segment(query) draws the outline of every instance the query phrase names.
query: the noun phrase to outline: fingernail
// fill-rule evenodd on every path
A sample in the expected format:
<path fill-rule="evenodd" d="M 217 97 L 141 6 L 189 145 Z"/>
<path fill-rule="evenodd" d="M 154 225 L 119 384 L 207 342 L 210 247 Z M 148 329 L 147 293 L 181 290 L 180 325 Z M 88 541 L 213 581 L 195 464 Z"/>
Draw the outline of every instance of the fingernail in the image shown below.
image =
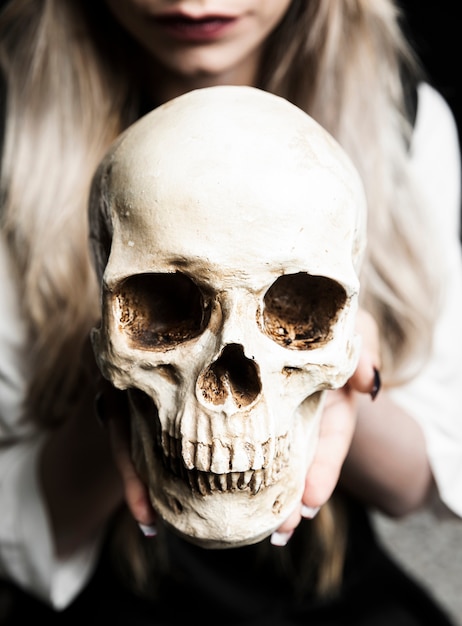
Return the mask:
<path fill-rule="evenodd" d="M 374 367 L 374 378 L 372 390 L 371 389 L 370 395 L 372 400 L 375 400 L 380 390 L 381 386 L 381 379 L 380 374 L 377 368 Z"/>
<path fill-rule="evenodd" d="M 320 507 L 309 507 L 305 505 L 302 505 L 301 509 L 301 513 L 302 517 L 308 519 L 312 519 L 316 516 L 320 509 Z"/>
<path fill-rule="evenodd" d="M 282 547 L 286 545 L 293 534 L 293 531 L 285 532 L 277 532 L 277 531 L 272 533 L 270 540 L 271 545 Z"/>
<path fill-rule="evenodd" d="M 138 525 L 145 537 L 153 537 L 157 535 L 157 529 L 155 525 L 147 525 L 139 523 L 138 524 Z"/>

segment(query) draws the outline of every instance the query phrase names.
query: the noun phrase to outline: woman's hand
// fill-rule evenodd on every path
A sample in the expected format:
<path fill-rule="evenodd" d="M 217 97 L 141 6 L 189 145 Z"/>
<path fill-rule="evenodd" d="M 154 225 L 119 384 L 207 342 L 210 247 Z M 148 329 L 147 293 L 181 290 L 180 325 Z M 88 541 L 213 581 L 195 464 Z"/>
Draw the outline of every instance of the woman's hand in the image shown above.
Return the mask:
<path fill-rule="evenodd" d="M 321 506 L 327 502 L 339 481 L 340 473 L 351 444 L 357 421 L 359 398 L 368 393 L 370 403 L 376 396 L 380 387 L 380 379 L 379 375 L 380 359 L 378 329 L 372 317 L 363 310 L 358 312 L 357 331 L 362 337 L 362 350 L 356 370 L 345 386 L 338 390 L 327 392 L 325 406 L 321 419 L 318 444 L 313 461 L 306 476 L 305 487 L 301 504 L 273 535 L 271 540 L 274 545 L 285 545 L 302 517 L 313 518 Z"/>

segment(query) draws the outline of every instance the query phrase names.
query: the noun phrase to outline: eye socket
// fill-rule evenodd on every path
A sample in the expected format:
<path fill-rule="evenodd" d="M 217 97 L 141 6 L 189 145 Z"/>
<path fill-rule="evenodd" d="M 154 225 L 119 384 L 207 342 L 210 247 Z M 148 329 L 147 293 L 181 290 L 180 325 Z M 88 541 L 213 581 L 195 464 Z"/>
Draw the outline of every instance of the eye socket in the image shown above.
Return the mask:
<path fill-rule="evenodd" d="M 200 335 L 207 326 L 210 315 L 210 307 L 206 306 L 202 292 L 194 282 L 184 274 L 178 273 L 158 273 L 134 275 L 121 282 L 115 294 L 116 314 L 120 330 L 126 334 L 134 346 L 143 349 L 166 349 L 192 339 Z"/>
<path fill-rule="evenodd" d="M 287 348 L 298 350 L 305 350 L 318 348 L 332 339 L 332 330 L 347 299 L 347 295 L 343 287 L 332 279 L 320 276 L 313 276 L 306 273 L 284 275 L 278 278 L 268 290 L 264 298 L 263 323 L 266 334 L 277 343 Z"/>

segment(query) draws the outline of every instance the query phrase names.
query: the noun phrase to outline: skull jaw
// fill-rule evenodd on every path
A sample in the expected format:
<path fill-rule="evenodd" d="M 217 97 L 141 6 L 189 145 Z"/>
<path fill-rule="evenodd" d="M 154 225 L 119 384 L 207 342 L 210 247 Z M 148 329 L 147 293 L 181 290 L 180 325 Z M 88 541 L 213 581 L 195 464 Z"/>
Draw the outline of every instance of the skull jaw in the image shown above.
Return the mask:
<path fill-rule="evenodd" d="M 320 417 L 322 410 L 324 393 L 317 398 L 315 411 L 312 406 L 306 415 L 307 404 L 303 403 L 292 418 L 294 424 L 291 430 L 291 451 L 288 463 L 277 471 L 277 477 L 268 484 L 259 484 L 258 472 L 248 471 L 243 485 L 231 474 L 216 474 L 200 472 L 201 480 L 192 485 L 186 481 L 170 472 L 159 457 L 152 454 L 152 438 L 140 436 L 143 428 L 134 429 L 133 456 L 138 471 L 148 486 L 152 505 L 165 524 L 185 539 L 203 548 L 222 549 L 254 544 L 271 535 L 301 503 L 307 470 L 311 463 L 317 446 Z"/>
<path fill-rule="evenodd" d="M 155 505 L 160 512 L 165 523 L 178 534 L 192 543 L 204 548 L 221 549 L 239 547 L 258 543 L 273 533 L 289 515 L 301 498 L 300 489 L 284 490 L 282 485 L 273 485 L 258 496 L 249 497 L 243 494 L 228 493 L 224 494 L 217 494 L 203 498 L 186 494 L 183 500 L 183 515 L 174 515 L 166 502 L 172 497 L 178 502 L 181 495 L 177 489 L 172 495 L 167 488 L 163 499 L 153 498 Z"/>
<path fill-rule="evenodd" d="M 216 492 L 204 495 L 191 491 L 187 485 L 179 479 L 167 477 L 150 489 L 150 497 L 153 506 L 166 524 L 178 534 L 192 543 L 205 548 L 221 549 L 249 545 L 256 543 L 271 535 L 287 518 L 301 501 L 304 485 L 305 472 L 300 468 L 296 472 L 300 479 L 295 483 L 292 473 L 294 468 L 287 468 L 280 480 L 269 486 L 261 488 L 255 495 L 248 490 L 242 491 L 237 490 L 224 493 Z"/>

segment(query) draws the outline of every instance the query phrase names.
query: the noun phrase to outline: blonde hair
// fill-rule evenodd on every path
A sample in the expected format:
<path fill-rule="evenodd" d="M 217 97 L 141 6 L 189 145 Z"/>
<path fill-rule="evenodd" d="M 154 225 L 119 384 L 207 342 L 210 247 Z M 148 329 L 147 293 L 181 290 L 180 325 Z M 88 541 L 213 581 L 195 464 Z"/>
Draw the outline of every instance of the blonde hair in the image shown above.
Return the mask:
<path fill-rule="evenodd" d="M 33 414 L 42 426 L 51 426 L 62 419 L 78 388 L 82 372 L 81 351 L 89 330 L 98 318 L 97 289 L 87 247 L 87 197 L 90 178 L 104 150 L 130 120 L 126 114 L 128 81 L 116 79 L 115 69 L 106 64 L 84 20 L 84 15 L 75 2 L 17 0 L 6 6 L 2 21 L 0 61 L 7 80 L 7 103 L 1 187 L 3 195 L 2 224 L 19 268 L 21 297 L 30 325 L 30 361 L 33 374 L 27 402 L 33 408 Z"/>
<path fill-rule="evenodd" d="M 22 301 L 30 324 L 30 357 L 34 373 L 27 400 L 39 425 L 49 427 L 63 419 L 80 383 L 83 345 L 98 316 L 98 295 L 87 244 L 87 199 L 92 173 L 111 141 L 140 114 L 141 85 L 133 70 L 138 47 L 112 21 L 103 3 L 66 0 L 15 0 L 7 4 L 0 19 L 0 63 L 7 80 L 7 102 L 1 189 L 3 201 L 2 225 L 17 264 Z M 396 5 L 390 0 L 293 0 L 286 16 L 268 40 L 260 74 L 258 86 L 290 99 L 324 125 L 348 151 L 364 179 L 369 205 L 369 247 L 362 278 L 362 302 L 379 323 L 382 339 L 384 380 L 393 385 L 404 379 L 407 364 L 420 363 L 429 346 L 433 320 L 436 283 L 433 277 L 425 227 L 408 172 L 410 125 L 407 114 L 402 72 L 414 73 L 415 63 L 400 28 Z"/>

